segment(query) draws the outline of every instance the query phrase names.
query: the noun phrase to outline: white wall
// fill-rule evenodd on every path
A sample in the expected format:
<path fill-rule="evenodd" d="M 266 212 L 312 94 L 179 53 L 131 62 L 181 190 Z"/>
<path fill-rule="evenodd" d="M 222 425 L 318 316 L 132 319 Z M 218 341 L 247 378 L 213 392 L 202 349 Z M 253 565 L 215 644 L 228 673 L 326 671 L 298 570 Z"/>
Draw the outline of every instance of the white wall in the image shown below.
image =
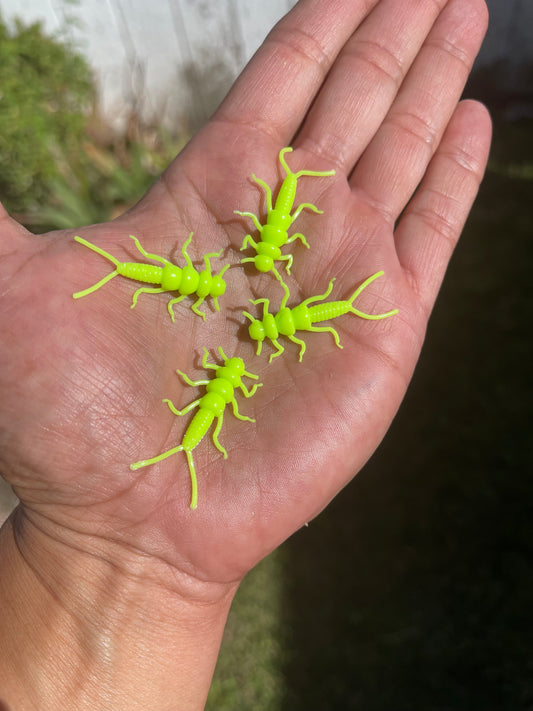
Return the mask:
<path fill-rule="evenodd" d="M 174 121 L 187 116 L 198 122 L 204 121 L 223 97 L 232 82 L 275 23 L 294 5 L 296 0 L 135 0 L 80 0 L 70 3 L 59 0 L 0 0 L 0 11 L 7 22 L 16 15 L 28 23 L 40 19 L 49 33 L 59 33 L 72 39 L 88 58 L 95 72 L 106 116 L 118 117 L 128 115 L 132 106 L 136 106 L 146 118 L 152 116 Z"/>
<path fill-rule="evenodd" d="M 176 123 L 189 116 L 194 124 L 202 123 L 214 109 L 246 62 L 278 19 L 295 4 L 293 0 L 0 0 L 0 10 L 6 20 L 17 15 L 28 21 L 41 19 L 48 31 L 58 33 L 67 24 L 66 32 L 84 52 L 95 70 L 105 114 L 120 123 L 120 118 L 128 115 L 133 105 L 144 117 Z M 520 65 L 533 66 L 533 0 L 487 0 L 491 18 L 490 29 L 477 64 L 480 68 L 500 59 L 509 67 L 507 86 L 526 92 L 533 92 L 530 74 L 518 71 Z M 76 25 L 68 24 L 69 18 L 75 18 Z"/>

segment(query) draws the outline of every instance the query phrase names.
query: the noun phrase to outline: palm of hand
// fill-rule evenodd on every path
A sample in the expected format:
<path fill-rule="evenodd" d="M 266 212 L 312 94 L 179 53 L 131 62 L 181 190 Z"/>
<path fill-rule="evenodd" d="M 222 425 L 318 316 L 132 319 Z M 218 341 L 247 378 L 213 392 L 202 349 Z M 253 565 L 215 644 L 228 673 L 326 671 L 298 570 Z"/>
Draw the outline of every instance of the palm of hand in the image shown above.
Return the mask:
<path fill-rule="evenodd" d="M 337 324 L 344 349 L 338 350 L 328 334 L 311 336 L 305 358 L 298 364 L 297 349 L 288 344 L 285 353 L 268 367 L 269 346 L 265 344 L 261 358 L 254 355 L 254 345 L 246 342 L 240 309 L 251 309 L 248 299 L 267 292 L 275 305 L 282 293 L 275 279 L 238 266 L 227 274 L 228 289 L 218 315 L 206 304 L 207 318 L 205 324 L 189 310 L 190 300 L 175 307 L 176 322 L 172 325 L 166 310 L 167 296 L 142 296 L 133 312 L 128 308 L 136 284 L 118 279 L 82 300 L 73 301 L 72 292 L 100 279 L 110 267 L 62 234 L 55 238 L 13 237 L 27 243 L 13 259 L 9 312 L 4 317 L 5 344 L 16 356 L 3 355 L 3 430 L 12 434 L 3 455 L 4 466 L 28 509 L 86 531 L 104 530 L 111 536 L 126 525 L 125 542 L 165 557 L 179 568 L 185 530 L 190 540 L 189 557 L 202 559 L 206 576 L 236 578 L 269 548 L 289 534 L 295 514 L 302 523 L 317 513 L 368 456 L 385 430 L 401 397 L 412 361 L 396 369 L 397 329 L 388 324 L 354 323 L 355 317 L 346 315 L 344 324 Z M 178 444 L 191 417 L 178 422 L 161 402 L 167 396 L 180 408 L 199 395 L 175 376 L 176 367 L 201 378 L 201 350 L 205 345 L 220 363 L 216 348 L 221 344 L 229 355 L 242 355 L 249 371 L 259 374 L 263 386 L 251 400 L 237 395 L 240 411 L 256 418 L 256 424 L 237 422 L 227 407 L 221 438 L 230 453 L 227 461 L 215 450 L 208 435 L 194 454 L 200 481 L 200 508 L 189 511 L 189 475 L 183 454 L 133 474 L 129 463 Z M 369 307 L 396 301 L 407 319 L 412 309 L 404 283 L 391 283 L 399 268 L 378 244 L 372 259 L 358 263 L 356 250 L 345 257 L 341 273 L 343 242 L 333 245 L 339 226 L 352 217 L 353 203 L 337 196 L 347 188 L 341 177 L 319 199 L 325 215 L 300 218 L 312 243 L 313 269 L 294 263 L 291 291 L 303 297 L 320 293 L 333 274 L 338 275 L 336 287 L 339 299 L 376 268 L 386 268 L 385 301 L 377 288 Z M 118 255 L 118 243 L 130 254 L 119 259 L 138 260 L 127 241 L 130 230 L 155 252 L 166 255 L 168 248 L 153 246 L 175 213 L 173 233 L 167 234 L 164 244 L 181 245 L 192 224 L 183 224 L 182 211 L 158 185 L 146 201 L 155 215 L 167 214 L 161 227 L 144 219 L 143 212 L 80 234 Z M 236 248 L 246 233 L 232 211 L 244 198 L 222 192 L 214 198 L 226 207 L 223 214 L 212 213 L 206 200 L 192 207 L 200 222 L 228 223 Z M 217 226 L 207 238 L 198 230 L 193 241 L 194 255 L 227 246 L 226 229 Z M 235 542 L 223 533 L 230 529 L 258 536 L 259 550 L 250 549 L 248 539 L 240 561 Z M 237 174 L 236 161 L 229 155 L 220 167 L 209 165 L 215 185 L 228 165 Z M 265 174 L 275 171 L 275 152 L 269 151 L 257 170 Z M 223 549 L 232 551 L 230 567 L 220 561 Z M 208 183 L 205 175 L 191 175 L 190 182 Z M 252 188 L 246 191 L 249 204 L 260 195 Z M 309 254 L 299 249 L 298 260 L 307 263 Z M 272 511 L 271 498 L 279 498 L 279 509 Z M 152 547 L 163 538 L 164 552 Z M 264 537 L 264 528 L 270 529 L 272 538 Z M 320 220 L 320 235 L 312 226 Z"/>
<path fill-rule="evenodd" d="M 242 309 L 250 310 L 249 297 L 268 296 L 276 309 L 282 292 L 273 277 L 238 267 L 227 272 L 228 291 L 220 300 L 220 315 L 205 305 L 206 323 L 189 310 L 190 300 L 176 307 L 176 324 L 169 321 L 166 295 L 142 296 L 135 310 L 128 309 L 135 284 L 119 278 L 84 299 L 73 301 L 72 293 L 98 281 L 110 267 L 104 260 L 72 242 L 72 234 L 57 234 L 38 239 L 27 235 L 8 219 L 4 219 L 0 367 L 2 402 L 0 406 L 1 464 L 34 524 L 118 543 L 163 561 L 172 568 L 207 581 L 235 581 L 293 531 L 321 510 L 372 454 L 391 421 L 403 395 L 419 353 L 428 315 L 453 242 L 443 245 L 440 256 L 406 238 L 408 224 L 416 232 L 415 214 L 424 212 L 425 231 L 436 232 L 437 218 L 421 200 L 400 222 L 394 239 L 393 225 L 428 164 L 428 155 L 409 173 L 388 205 L 376 198 L 375 177 L 362 160 L 357 181 L 352 176 L 353 158 L 340 169 L 310 152 L 295 151 L 290 158 L 292 169 L 337 170 L 335 178 L 302 178 L 296 200 L 316 203 L 324 215 L 301 214 L 292 231 L 303 231 L 312 248 L 308 251 L 296 243 L 284 249 L 295 255 L 289 305 L 324 291 L 331 276 L 337 278 L 332 298 L 346 298 L 363 279 L 382 268 L 386 274 L 365 291 L 357 307 L 372 314 L 399 308 L 397 317 L 372 323 L 347 315 L 335 322 L 344 350 L 338 350 L 328 334 L 303 335 L 309 346 L 302 363 L 298 363 L 296 347 L 289 343 L 284 354 L 268 365 L 269 345 L 258 358 L 246 336 Z M 190 254 L 195 261 L 206 253 L 228 247 L 221 260 L 239 261 L 238 247 L 253 225 L 234 215 L 235 208 L 263 215 L 264 196 L 249 180 L 252 171 L 274 188 L 279 184 L 277 156 L 281 143 L 222 115 L 199 134 L 136 209 L 112 223 L 78 232 L 124 261 L 141 261 L 127 236 L 134 233 L 148 251 L 165 256 L 176 245 L 179 249 L 190 230 L 195 232 Z M 214 355 L 221 344 L 229 356 L 240 355 L 264 385 L 250 400 L 237 396 L 241 413 L 256 418 L 256 424 L 236 421 L 227 407 L 220 439 L 230 453 L 227 460 L 213 447 L 209 433 L 194 453 L 199 482 L 199 509 L 189 510 L 190 483 L 185 457 L 180 453 L 154 466 L 131 472 L 130 463 L 155 455 L 179 443 L 191 416 L 176 419 L 161 402 L 169 397 L 179 409 L 200 395 L 176 377 L 177 367 L 195 379 L 204 377 L 199 361 L 204 346 Z M 357 154 L 362 154 L 384 119 L 378 111 Z M 464 110 L 447 142 L 448 153 L 467 116 Z M 424 283 L 418 277 L 424 262 L 435 261 Z M 399 156 L 412 137 L 406 132 L 395 148 Z M 297 114 L 285 130 L 294 133 L 300 121 Z M 459 223 L 471 199 L 452 217 Z"/>

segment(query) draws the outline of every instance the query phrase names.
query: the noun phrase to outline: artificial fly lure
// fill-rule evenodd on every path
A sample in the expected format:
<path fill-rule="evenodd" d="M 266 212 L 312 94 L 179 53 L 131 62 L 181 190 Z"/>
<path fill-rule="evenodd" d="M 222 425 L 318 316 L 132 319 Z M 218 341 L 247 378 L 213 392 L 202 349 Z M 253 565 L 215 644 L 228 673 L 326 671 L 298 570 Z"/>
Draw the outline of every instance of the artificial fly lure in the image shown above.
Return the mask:
<path fill-rule="evenodd" d="M 196 473 L 192 453 L 207 433 L 215 418 L 217 422 L 212 438 L 217 449 L 227 458 L 227 450 L 219 443 L 218 436 L 222 427 L 225 407 L 231 403 L 234 416 L 239 420 L 255 422 L 252 418 L 240 414 L 234 392 L 238 387 L 246 398 L 251 397 L 262 384 L 256 382 L 249 391 L 242 382 L 242 376 L 258 380 L 258 376 L 246 371 L 244 361 L 238 357 L 228 358 L 220 346 L 218 350 L 224 362 L 224 366 L 207 363 L 208 351 L 204 348 L 202 363 L 203 368 L 215 370 L 215 379 L 193 381 L 181 370 L 176 371 L 189 386 L 206 386 L 206 394 L 191 403 L 181 410 L 177 409 L 169 399 L 163 399 L 173 414 L 183 416 L 197 406 L 198 409 L 186 431 L 181 444 L 152 458 L 134 463 L 129 467 L 134 470 L 154 464 L 180 451 L 185 451 L 189 468 L 191 481 L 191 494 L 190 509 L 196 509 L 198 496 Z"/>
<path fill-rule="evenodd" d="M 284 348 L 277 339 L 281 334 L 300 346 L 299 361 L 301 362 L 307 346 L 304 341 L 294 335 L 296 331 L 330 332 L 339 348 L 342 348 L 337 331 L 330 326 L 314 326 L 315 323 L 332 319 L 350 312 L 361 318 L 368 320 L 378 320 L 387 318 L 397 313 L 398 308 L 382 314 L 367 314 L 355 308 L 352 303 L 370 283 L 385 273 L 378 271 L 366 279 L 353 293 L 348 300 L 328 302 L 311 306 L 314 302 L 323 301 L 331 292 L 335 278 L 331 279 L 325 294 L 310 297 L 295 307 L 289 309 L 286 305 L 290 295 L 288 288 L 282 283 L 285 292 L 278 312 L 274 315 L 269 312 L 270 301 L 265 298 L 250 300 L 253 305 L 263 303 L 263 313 L 261 321 L 245 311 L 241 313 L 251 321 L 248 329 L 250 337 L 258 342 L 256 354 L 260 355 L 263 341 L 268 338 L 276 348 L 276 352 L 270 355 L 269 362 L 284 352 Z"/>
<path fill-rule="evenodd" d="M 117 275 L 150 284 L 160 284 L 156 287 L 142 287 L 137 289 L 133 296 L 131 308 L 135 307 L 140 293 L 177 292 L 181 295 L 169 301 L 167 308 L 172 321 L 175 321 L 173 306 L 190 295 L 198 297 L 190 309 L 205 320 L 205 313 L 198 308 L 207 297 L 212 297 L 216 310 L 220 311 L 218 297 L 225 293 L 226 285 L 222 275 L 231 265 L 225 265 L 218 275 L 213 275 L 211 271 L 210 259 L 221 256 L 223 250 L 207 254 L 203 258 L 206 269 L 198 273 L 186 250 L 192 239 L 192 231 L 181 249 L 187 265 L 181 268 L 164 258 L 146 251 L 135 236 L 130 235 L 140 253 L 148 259 L 160 262 L 164 266 L 135 262 L 121 262 L 108 252 L 78 236 L 73 237 L 76 241 L 109 260 L 115 265 L 115 270 L 91 287 L 73 294 L 73 298 L 78 299 L 95 291 Z"/>
<path fill-rule="evenodd" d="M 300 170 L 296 174 L 291 171 L 285 160 L 285 154 L 292 151 L 292 147 L 284 147 L 279 154 L 279 161 L 285 172 L 286 176 L 283 181 L 274 204 L 271 189 L 265 181 L 252 174 L 252 179 L 265 190 L 267 213 L 266 225 L 262 225 L 256 215 L 250 212 L 242 212 L 235 209 L 235 214 L 251 218 L 261 237 L 259 242 L 254 241 L 250 234 L 246 235 L 241 246 L 241 252 L 249 245 L 256 251 L 256 256 L 242 259 L 241 263 L 253 263 L 258 271 L 263 273 L 271 271 L 282 284 L 281 277 L 274 264 L 275 261 L 285 261 L 287 274 L 290 274 L 293 258 L 291 254 L 283 255 L 280 248 L 299 239 L 305 247 L 310 248 L 304 234 L 298 233 L 288 236 L 288 229 L 300 214 L 303 209 L 307 208 L 318 214 L 324 212 L 311 203 L 301 203 L 292 214 L 296 193 L 298 178 L 305 176 L 317 176 L 322 177 L 335 175 L 335 170 L 323 171 Z"/>

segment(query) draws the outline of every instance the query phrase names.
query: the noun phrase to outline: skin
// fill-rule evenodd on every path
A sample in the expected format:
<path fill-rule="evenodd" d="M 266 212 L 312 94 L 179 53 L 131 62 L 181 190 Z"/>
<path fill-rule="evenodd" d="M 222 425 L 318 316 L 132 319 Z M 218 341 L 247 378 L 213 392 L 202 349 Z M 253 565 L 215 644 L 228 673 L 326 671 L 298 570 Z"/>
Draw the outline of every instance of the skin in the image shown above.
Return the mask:
<path fill-rule="evenodd" d="M 115 222 L 83 228 L 76 233 L 125 260 L 131 257 L 131 233 L 151 252 L 168 256 L 194 230 L 195 257 L 228 246 L 224 257 L 234 262 L 249 224 L 233 210 L 263 211 L 262 194 L 249 178 L 254 172 L 275 188 L 279 183 L 278 151 L 292 144 L 291 169 L 337 170 L 334 177 L 300 180 L 297 200 L 314 202 L 325 214 L 301 214 L 295 227 L 307 236 L 311 249 L 290 245 L 295 258 L 290 286 L 295 301 L 324 290 L 332 276 L 337 276 L 332 298 L 346 298 L 364 278 L 382 268 L 386 274 L 364 291 L 357 306 L 370 314 L 399 308 L 397 316 L 375 323 L 348 317 L 335 321 L 344 349 L 337 349 L 328 334 L 310 334 L 302 364 L 291 346 L 271 366 L 246 339 L 243 311 L 250 297 L 282 298 L 275 279 L 241 267 L 229 270 L 220 314 L 208 311 L 205 324 L 186 307 L 176 309 L 176 324 L 168 323 L 167 295 L 146 295 L 131 312 L 132 283 L 119 279 L 77 302 L 71 294 L 103 278 L 109 265 L 73 241 L 74 233 L 62 231 L 34 237 L 2 211 L 0 221 L 0 471 L 13 486 L 22 503 L 0 532 L 0 700 L 15 709 L 203 709 L 231 599 L 247 571 L 301 526 L 319 513 L 368 460 L 390 425 L 412 375 L 423 341 L 427 322 L 447 266 L 482 179 L 490 143 L 490 120 L 484 107 L 472 101 L 457 103 L 488 24 L 483 0 L 301 0 L 267 38 L 208 125 L 199 132 L 140 203 Z M 201 347 L 240 356 L 264 384 L 250 400 L 239 400 L 241 412 L 257 419 L 255 425 L 226 416 L 220 438 L 230 454 L 225 461 L 207 436 L 194 453 L 199 482 L 199 508 L 189 510 L 189 475 L 183 453 L 133 473 L 128 465 L 179 444 L 186 425 L 161 403 L 166 396 L 180 408 L 199 395 L 174 374 L 178 367 L 195 379 L 201 378 Z"/>

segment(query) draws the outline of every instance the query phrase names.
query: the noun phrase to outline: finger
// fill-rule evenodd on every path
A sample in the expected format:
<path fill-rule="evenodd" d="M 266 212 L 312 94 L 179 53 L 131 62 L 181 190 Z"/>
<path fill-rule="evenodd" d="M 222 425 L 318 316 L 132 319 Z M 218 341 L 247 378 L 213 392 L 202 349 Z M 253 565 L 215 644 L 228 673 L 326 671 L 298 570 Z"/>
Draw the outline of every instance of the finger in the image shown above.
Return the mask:
<path fill-rule="evenodd" d="M 339 52 L 350 36 L 378 0 L 300 0 L 293 9 L 277 24 L 236 82 L 213 119 L 248 126 L 271 137 L 281 146 L 288 144 L 292 139 Z"/>
<path fill-rule="evenodd" d="M 356 167 L 350 181 L 352 188 L 362 190 L 378 208 L 394 221 L 406 204 L 421 179 L 460 97 L 485 33 L 487 24 L 486 6 L 483 0 L 452 0 L 443 11 L 426 40 L 385 120 Z"/>
<path fill-rule="evenodd" d="M 298 145 L 328 158 L 349 173 L 388 111 L 409 68 L 447 0 L 384 0 L 376 6 L 343 49 L 306 120 L 298 137 Z"/>
<path fill-rule="evenodd" d="M 478 190 L 487 162 L 491 137 L 491 122 L 487 110 L 478 102 L 466 101 L 459 104 L 447 128 L 440 145 L 429 165 L 425 176 L 413 199 L 406 209 L 399 222 L 395 234 L 396 247 L 399 261 L 419 298 L 423 309 L 429 314 L 434 303 L 446 269 Z"/>

